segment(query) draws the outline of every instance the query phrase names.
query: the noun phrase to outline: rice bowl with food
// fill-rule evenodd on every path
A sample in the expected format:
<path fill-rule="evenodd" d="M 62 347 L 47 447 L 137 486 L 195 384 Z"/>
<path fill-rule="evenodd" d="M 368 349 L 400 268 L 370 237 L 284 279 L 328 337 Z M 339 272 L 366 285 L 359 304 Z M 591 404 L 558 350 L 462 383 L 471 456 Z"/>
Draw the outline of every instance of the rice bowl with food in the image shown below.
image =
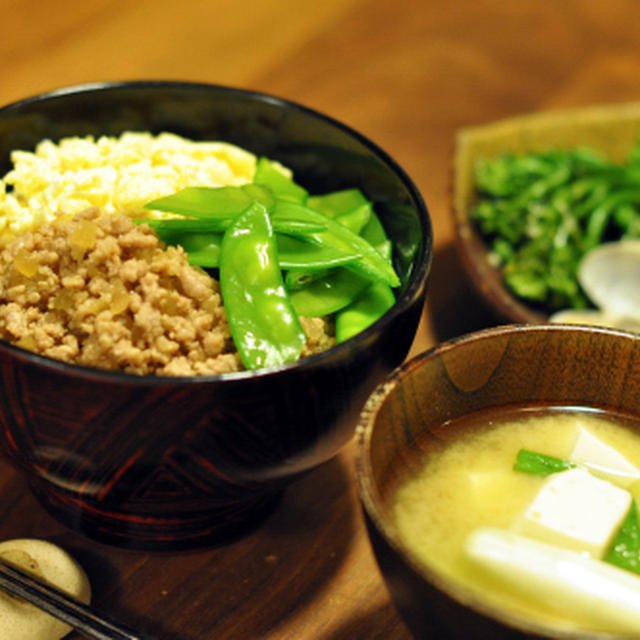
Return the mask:
<path fill-rule="evenodd" d="M 30 351 L 75 364 L 130 373 L 174 376 L 211 375 L 280 365 L 324 350 L 364 330 L 392 306 L 399 281 L 391 262 L 392 247 L 370 203 L 357 188 L 313 196 L 294 181 L 291 171 L 277 163 L 225 142 L 195 142 L 172 133 L 127 132 L 118 137 L 73 137 L 41 141 L 33 151 L 14 150 L 11 155 L 13 167 L 0 182 L 0 337 Z"/>
<path fill-rule="evenodd" d="M 15 169 L 10 157 L 16 149 L 33 150 L 46 138 L 58 145 L 69 136 L 125 136 L 127 132 L 172 133 L 193 141 L 225 141 L 255 154 L 255 169 L 248 183 L 222 186 L 195 184 L 149 196 L 140 215 L 132 219 L 119 209 L 109 214 L 94 202 L 99 218 L 84 220 L 72 244 L 91 244 L 93 223 L 124 215 L 136 234 L 157 235 L 159 247 L 187 255 L 189 268 L 219 282 L 221 299 L 234 345 L 251 346 L 239 331 L 245 318 L 262 331 L 279 325 L 276 344 L 299 348 L 298 318 L 326 317 L 317 303 L 345 303 L 367 281 L 398 296 L 391 309 L 375 321 L 383 305 L 357 309 L 351 304 L 331 313 L 337 345 L 319 353 L 273 366 L 266 364 L 220 375 L 147 375 L 59 361 L 0 338 L 4 394 L 0 413 L 3 454 L 23 472 L 36 498 L 55 519 L 88 538 L 129 548 L 173 551 L 226 542 L 252 529 L 272 510 L 291 481 L 329 459 L 351 438 L 358 413 L 371 388 L 407 355 L 421 317 L 432 251 L 430 214 L 414 184 L 389 155 L 358 132 L 316 111 L 264 94 L 211 85 L 148 81 L 71 86 L 0 108 L 1 176 Z M 120 315 L 126 297 L 114 282 L 111 301 L 107 285 L 87 304 L 116 326 L 120 316 L 131 319 L 133 300 Z M 276 276 L 285 282 L 289 302 L 295 301 L 297 321 L 283 327 L 280 296 L 266 296 Z M 93 215 L 84 209 L 21 231 L 15 242 L 25 242 L 28 233 L 44 233 L 49 225 L 79 224 L 72 218 Z M 246 291 L 254 295 L 255 309 L 237 316 L 247 306 Z M 17 262 L 29 274 L 31 251 Z M 318 293 L 331 279 L 335 285 L 324 299 Z M 94 249 L 81 246 L 69 254 L 84 252 L 82 264 Z M 171 313 L 174 302 L 168 292 L 161 303 Z M 337 343 L 350 330 L 360 330 L 353 338 Z M 170 276 L 171 285 L 181 288 L 180 277 Z M 271 260 L 275 236 L 278 265 Z M 396 272 L 401 284 L 386 284 Z M 393 240 L 393 271 L 388 257 Z M 362 319 L 374 322 L 362 331 Z"/>

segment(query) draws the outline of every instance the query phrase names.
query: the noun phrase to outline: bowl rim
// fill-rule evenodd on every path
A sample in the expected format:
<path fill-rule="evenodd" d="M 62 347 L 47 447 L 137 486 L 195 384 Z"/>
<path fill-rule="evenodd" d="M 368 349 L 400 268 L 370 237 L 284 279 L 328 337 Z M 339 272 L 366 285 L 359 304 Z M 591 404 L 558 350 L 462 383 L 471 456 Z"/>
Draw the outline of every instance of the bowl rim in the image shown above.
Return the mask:
<path fill-rule="evenodd" d="M 634 640 L 638 634 L 612 634 L 608 632 L 559 630 L 485 602 L 468 588 L 444 576 L 421 560 L 411 549 L 404 544 L 397 528 L 381 506 L 382 499 L 373 479 L 373 469 L 370 456 L 375 420 L 384 401 L 397 385 L 413 371 L 421 367 L 425 362 L 435 359 L 464 344 L 495 339 L 520 333 L 532 333 L 567 332 L 583 334 L 598 334 L 640 341 L 640 336 L 631 332 L 612 328 L 583 325 L 552 323 L 529 324 L 513 323 L 482 329 L 455 337 L 416 355 L 399 366 L 382 382 L 375 388 L 363 406 L 355 432 L 354 460 L 357 486 L 362 510 L 384 541 L 407 566 L 430 585 L 459 604 L 483 616 L 519 632 L 539 634 L 543 638 L 573 640 Z"/>
<path fill-rule="evenodd" d="M 23 106 L 64 97 L 88 93 L 111 92 L 126 89 L 172 89 L 236 95 L 251 101 L 261 102 L 283 109 L 291 109 L 323 122 L 353 138 L 373 154 L 398 177 L 416 207 L 422 237 L 414 267 L 393 306 L 380 318 L 366 329 L 347 340 L 324 351 L 293 362 L 274 367 L 203 376 L 166 376 L 144 375 L 108 370 L 68 363 L 28 351 L 0 338 L 0 352 L 4 351 L 39 366 L 68 376 L 132 384 L 161 386 L 173 384 L 188 385 L 219 381 L 234 381 L 274 375 L 294 369 L 301 370 L 313 369 L 317 364 L 331 361 L 344 353 L 365 345 L 373 334 L 387 326 L 399 315 L 413 304 L 424 289 L 431 266 L 433 251 L 433 226 L 428 208 L 419 190 L 408 174 L 391 155 L 370 139 L 355 129 L 331 116 L 303 104 L 262 91 L 206 82 L 159 79 L 138 79 L 134 80 L 99 81 L 74 84 L 35 94 L 9 103 L 0 107 L 0 119 L 5 112 L 18 109 Z"/>

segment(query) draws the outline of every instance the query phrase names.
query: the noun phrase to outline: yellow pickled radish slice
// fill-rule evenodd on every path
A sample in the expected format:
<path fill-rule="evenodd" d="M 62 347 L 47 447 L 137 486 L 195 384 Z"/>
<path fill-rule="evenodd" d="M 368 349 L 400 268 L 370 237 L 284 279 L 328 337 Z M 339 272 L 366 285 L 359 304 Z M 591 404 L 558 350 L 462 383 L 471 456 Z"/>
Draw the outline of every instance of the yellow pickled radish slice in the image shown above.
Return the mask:
<path fill-rule="evenodd" d="M 600 245 L 587 253 L 582 259 L 578 269 L 578 281 L 594 305 L 608 316 L 635 320 L 640 324 L 640 240 L 629 239 Z"/>
<path fill-rule="evenodd" d="M 55 587 L 87 605 L 91 598 L 91 590 L 88 578 L 81 566 L 66 551 L 54 544 L 43 540 L 22 538 L 0 542 L 0 558 L 38 579 Z M 15 640 L 60 640 L 72 630 L 68 625 L 29 603 L 0 589 L 0 637 Z"/>

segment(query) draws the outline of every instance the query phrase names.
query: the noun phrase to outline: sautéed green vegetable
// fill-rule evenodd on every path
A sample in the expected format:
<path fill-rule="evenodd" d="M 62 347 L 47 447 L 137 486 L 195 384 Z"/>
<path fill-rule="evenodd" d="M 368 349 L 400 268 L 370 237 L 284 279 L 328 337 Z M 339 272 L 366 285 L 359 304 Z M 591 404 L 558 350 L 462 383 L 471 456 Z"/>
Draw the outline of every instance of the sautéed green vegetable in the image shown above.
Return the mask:
<path fill-rule="evenodd" d="M 479 201 L 470 214 L 472 220 L 489 245 L 493 259 L 502 272 L 505 284 L 518 297 L 549 312 L 566 308 L 584 308 L 591 306 L 576 277 L 579 262 L 588 251 L 605 241 L 640 237 L 640 144 L 632 150 L 626 163 L 619 165 L 590 149 L 558 150 L 520 154 L 507 153 L 492 159 L 479 160 L 474 170 Z"/>
<path fill-rule="evenodd" d="M 180 214 L 175 218 L 139 220 L 152 226 L 166 243 L 183 245 L 191 264 L 219 270 L 222 295 L 234 341 L 245 367 L 251 369 L 282 364 L 299 358 L 305 340 L 297 316 L 320 317 L 335 315 L 336 341 L 341 342 L 364 330 L 385 313 L 395 302 L 394 289 L 401 284 L 391 260 L 391 243 L 370 202 L 358 189 L 348 189 L 321 195 L 311 195 L 268 158 L 259 158 L 253 183 L 240 186 L 210 187 L 188 187 L 174 194 L 147 203 L 145 208 Z"/>

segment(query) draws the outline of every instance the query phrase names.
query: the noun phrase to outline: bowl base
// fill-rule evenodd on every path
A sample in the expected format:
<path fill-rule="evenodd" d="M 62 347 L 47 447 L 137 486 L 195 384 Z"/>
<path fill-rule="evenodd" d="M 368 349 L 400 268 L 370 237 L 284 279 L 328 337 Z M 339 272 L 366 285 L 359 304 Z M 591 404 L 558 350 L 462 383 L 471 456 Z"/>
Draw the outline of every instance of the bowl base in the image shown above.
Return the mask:
<path fill-rule="evenodd" d="M 176 513 L 169 507 L 156 510 L 154 515 L 129 514 L 79 501 L 59 492 L 52 491 L 49 485 L 44 491 L 35 483 L 31 483 L 31 490 L 43 508 L 59 522 L 77 533 L 98 542 L 116 547 L 144 551 L 180 551 L 219 546 L 230 543 L 259 526 L 275 509 L 284 492 L 284 488 L 278 488 L 255 495 L 248 500 L 222 506 L 218 504 L 202 505 L 190 512 L 181 509 L 179 515 L 158 516 L 157 513 Z"/>

